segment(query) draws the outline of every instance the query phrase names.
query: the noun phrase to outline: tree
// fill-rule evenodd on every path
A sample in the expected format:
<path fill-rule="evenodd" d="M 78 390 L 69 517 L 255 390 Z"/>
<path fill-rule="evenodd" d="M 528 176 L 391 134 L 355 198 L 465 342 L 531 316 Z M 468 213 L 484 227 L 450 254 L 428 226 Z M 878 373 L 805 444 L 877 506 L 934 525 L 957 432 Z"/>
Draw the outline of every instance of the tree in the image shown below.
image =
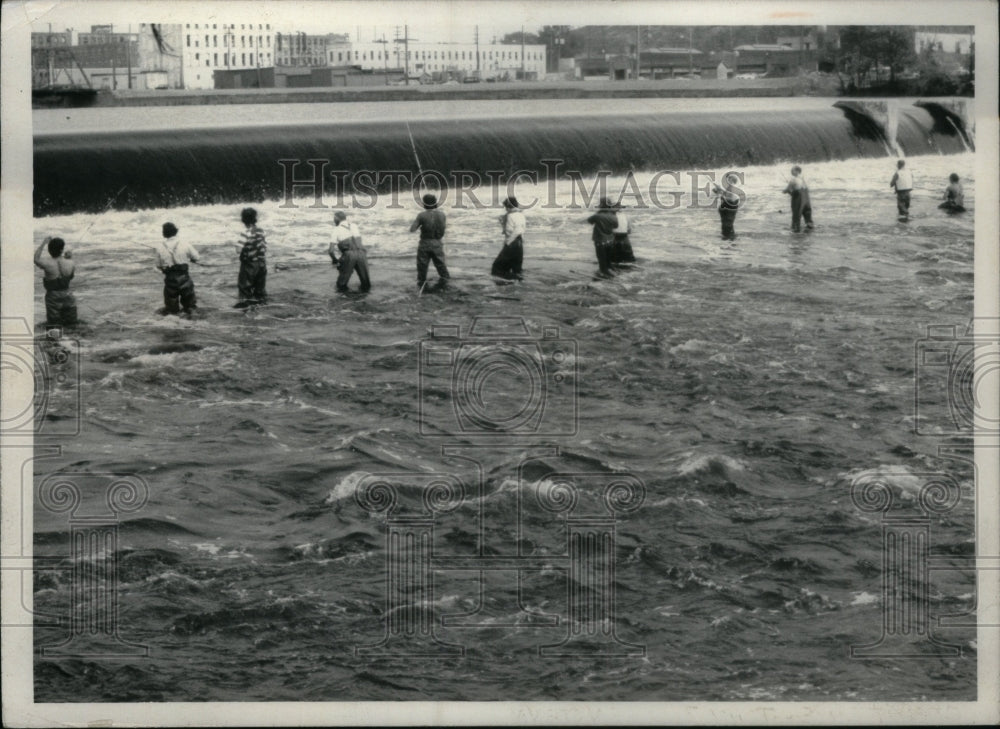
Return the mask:
<path fill-rule="evenodd" d="M 841 70 L 851 78 L 851 84 L 857 89 L 871 84 L 873 71 L 875 84 L 882 82 L 881 69 L 887 67 L 889 71 L 889 82 L 894 84 L 896 75 L 915 58 L 912 28 L 892 26 L 846 26 L 840 29 L 841 54 Z"/>
<path fill-rule="evenodd" d="M 522 44 L 522 32 L 518 31 L 519 32 L 509 33 L 503 36 L 501 43 L 506 44 Z M 523 35 L 523 43 L 531 45 L 535 45 L 543 43 L 539 36 L 533 33 L 524 32 Z"/>

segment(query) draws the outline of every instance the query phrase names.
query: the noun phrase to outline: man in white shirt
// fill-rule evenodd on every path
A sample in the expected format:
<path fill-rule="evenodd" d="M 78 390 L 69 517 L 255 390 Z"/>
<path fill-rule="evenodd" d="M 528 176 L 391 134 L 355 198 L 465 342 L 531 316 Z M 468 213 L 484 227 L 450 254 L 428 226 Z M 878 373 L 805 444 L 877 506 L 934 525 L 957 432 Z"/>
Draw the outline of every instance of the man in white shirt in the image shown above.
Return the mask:
<path fill-rule="evenodd" d="M 621 202 L 615 205 L 615 211 L 618 222 L 617 226 L 613 229 L 613 238 L 610 263 L 616 266 L 623 263 L 628 264 L 635 263 L 635 259 L 629 236 L 631 232 L 631 226 L 627 217 L 622 211 Z"/>
<path fill-rule="evenodd" d="M 348 283 L 354 271 L 357 271 L 362 291 L 368 291 L 371 287 L 367 263 L 366 252 L 362 244 L 362 237 L 355 225 L 347 221 L 347 215 L 342 211 L 337 211 L 334 216 L 335 228 L 333 234 L 334 238 L 329 247 L 329 253 L 332 263 L 339 267 L 339 275 L 337 280 L 336 287 L 339 292 L 346 292 L 348 288 Z M 336 255 L 338 248 L 342 254 L 338 262 Z"/>
<path fill-rule="evenodd" d="M 897 169 L 890 183 L 890 187 L 894 187 L 897 198 L 897 205 L 898 215 L 900 220 L 907 220 L 909 215 L 910 199 L 911 190 L 913 189 L 913 180 L 911 172 L 906 168 L 904 159 L 897 162 Z"/>
<path fill-rule="evenodd" d="M 526 219 L 515 197 L 511 196 L 505 199 L 503 204 L 506 212 L 500 217 L 504 238 L 504 245 L 492 265 L 491 274 L 495 277 L 507 279 L 521 279 L 523 260 L 523 236 L 526 230 Z"/>
<path fill-rule="evenodd" d="M 196 263 L 199 261 L 197 251 L 189 244 L 177 238 L 178 229 L 171 222 L 163 224 L 162 231 L 164 239 L 156 250 L 157 256 L 157 267 L 164 275 L 164 290 L 165 314 L 180 314 L 182 309 L 185 316 L 189 317 L 196 308 L 195 288 L 188 272 L 188 261 Z"/>

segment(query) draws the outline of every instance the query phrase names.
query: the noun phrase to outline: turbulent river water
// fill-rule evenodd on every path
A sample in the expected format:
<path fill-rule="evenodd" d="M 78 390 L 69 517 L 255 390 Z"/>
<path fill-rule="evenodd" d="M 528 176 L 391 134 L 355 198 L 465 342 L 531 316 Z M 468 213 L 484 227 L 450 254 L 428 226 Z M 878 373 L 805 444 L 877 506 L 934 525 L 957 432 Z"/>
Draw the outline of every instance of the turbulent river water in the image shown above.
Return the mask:
<path fill-rule="evenodd" d="M 975 634 L 970 628 L 934 626 L 936 640 L 959 647 L 957 655 L 909 660 L 852 657 L 851 646 L 875 643 L 884 630 L 882 514 L 861 510 L 850 495 L 857 478 L 881 478 L 904 507 L 914 507 L 927 473 L 945 473 L 962 486 L 958 504 L 930 521 L 930 614 L 960 614 L 974 608 L 975 578 L 958 566 L 974 549 L 971 464 L 937 454 L 950 425 L 943 391 L 919 392 L 930 436 L 915 434 L 915 351 L 929 324 L 965 325 L 972 313 L 973 211 L 950 218 L 936 208 L 950 172 L 959 172 L 973 201 L 972 154 L 910 156 L 916 182 L 910 222 L 899 224 L 889 183 L 895 157 L 853 159 L 806 164 L 817 228 L 791 233 L 784 176 L 792 161 L 740 168 L 746 198 L 732 244 L 720 240 L 718 214 L 682 175 L 678 207 L 629 209 L 638 268 L 598 281 L 586 210 L 565 205 L 528 210 L 523 282 L 499 287 L 487 273 L 499 246 L 498 208 L 446 209 L 450 287 L 419 292 L 414 284 L 413 201 L 350 211 L 368 246 L 373 291 L 337 295 L 328 258 L 332 210 L 257 203 L 269 245 L 268 306 L 234 310 L 240 203 L 37 217 L 35 240 L 63 234 L 75 253 L 81 326 L 64 334 L 66 384 L 49 393 L 45 426 L 55 433 L 79 411 L 81 427 L 51 451 L 41 437 L 34 466 L 38 490 L 60 473 L 96 504 L 119 473 L 147 486 L 149 500 L 119 517 L 117 543 L 108 543 L 117 565 L 117 641 L 148 647 L 148 654 L 117 657 L 40 655 L 34 664 L 37 701 L 260 700 L 745 700 L 968 700 L 976 697 Z M 499 370 L 481 407 L 508 408 L 533 386 L 545 399 L 541 422 L 510 436 L 457 425 L 453 372 L 431 372 L 423 353 L 445 326 L 461 328 L 444 346 L 460 349 L 476 318 L 521 320 L 534 342 L 508 344 L 549 355 L 530 386 L 516 367 Z M 40 499 L 35 508 L 35 553 L 53 562 L 35 575 L 36 646 L 52 646 L 66 636 L 68 610 L 96 611 L 107 593 L 79 595 L 72 590 L 89 557 L 70 558 L 71 518 Z M 192 268 L 201 314 L 192 320 L 158 316 L 162 284 L 150 248 L 169 219 L 199 251 L 206 266 Z M 609 518 L 605 486 L 626 476 L 642 486 L 642 502 L 616 512 L 603 588 L 565 560 L 573 518 Z M 617 654 L 539 655 L 539 646 L 560 645 L 587 618 L 572 604 L 595 591 L 607 596 Z M 435 562 L 430 585 L 389 574 L 387 531 L 408 525 L 429 538 Z M 365 509 L 357 491 L 387 472 L 401 483 L 394 510 Z M 460 498 L 431 519 L 425 491 L 442 481 L 461 484 Z M 364 652 L 403 625 L 386 645 L 421 645 L 430 656 Z M 507 569 L 482 569 L 461 558 L 509 558 Z M 573 497 L 558 492 L 562 473 L 580 474 Z M 546 185 L 516 187 L 521 201 L 552 192 Z M 406 629 L 425 620 L 434 627 L 430 641 Z M 574 185 L 560 180 L 554 191 L 567 202 Z M 36 288 L 36 322 L 44 319 L 41 285 Z M 653 175 L 648 169 L 635 175 L 641 189 Z"/>

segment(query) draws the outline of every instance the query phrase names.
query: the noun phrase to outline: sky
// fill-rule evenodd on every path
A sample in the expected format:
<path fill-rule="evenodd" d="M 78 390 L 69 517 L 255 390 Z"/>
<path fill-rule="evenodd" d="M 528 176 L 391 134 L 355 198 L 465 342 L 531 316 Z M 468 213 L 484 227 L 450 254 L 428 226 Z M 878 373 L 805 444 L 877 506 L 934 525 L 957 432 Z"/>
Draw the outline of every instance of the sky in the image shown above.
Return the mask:
<path fill-rule="evenodd" d="M 125 31 L 128 26 L 146 22 L 212 23 L 253 21 L 270 23 L 273 29 L 286 32 L 299 31 L 310 33 L 350 33 L 353 40 L 367 41 L 384 36 L 390 39 L 395 37 L 397 25 L 401 36 L 407 23 L 410 38 L 433 42 L 473 42 L 474 28 L 478 22 L 481 41 L 499 40 L 507 33 L 519 32 L 523 26 L 526 32 L 536 31 L 543 23 L 533 22 L 525 4 L 514 2 L 500 12 L 489 3 L 432 2 L 428 3 L 405 2 L 389 3 L 328 1 L 324 2 L 192 2 L 188 0 L 169 2 L 79 2 L 75 0 L 56 2 L 30 2 L 26 4 L 27 18 L 33 31 L 62 30 L 89 31 L 91 25 L 112 23 Z"/>
<path fill-rule="evenodd" d="M 348 33 L 365 41 L 383 37 L 394 38 L 396 25 L 408 24 L 410 37 L 427 42 L 472 42 L 474 26 L 479 25 L 480 41 L 500 40 L 506 33 L 536 31 L 544 25 L 715 25 L 723 23 L 737 25 L 803 24 L 816 25 L 875 22 L 929 24 L 942 20 L 933 3 L 907 4 L 906 0 L 891 0 L 868 4 L 840 2 L 815 4 L 780 0 L 735 1 L 731 0 L 402 0 L 58 0 L 8 0 L 3 3 L 5 28 L 25 22 L 35 31 L 62 30 L 89 31 L 91 25 L 112 23 L 126 27 L 144 22 L 181 23 L 265 22 L 281 32 Z"/>

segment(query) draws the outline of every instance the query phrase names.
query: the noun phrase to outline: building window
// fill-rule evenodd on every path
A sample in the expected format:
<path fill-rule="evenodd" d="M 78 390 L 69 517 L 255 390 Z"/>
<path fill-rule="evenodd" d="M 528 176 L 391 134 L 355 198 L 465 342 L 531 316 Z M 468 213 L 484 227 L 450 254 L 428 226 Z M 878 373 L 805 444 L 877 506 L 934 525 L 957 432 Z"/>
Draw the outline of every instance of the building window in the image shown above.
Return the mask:
<path fill-rule="evenodd" d="M 186 38 L 186 46 L 189 47 L 190 47 L 190 35 L 187 35 Z"/>
<path fill-rule="evenodd" d="M 210 46 L 209 45 L 209 36 L 207 33 L 205 36 L 206 47 Z"/>
<path fill-rule="evenodd" d="M 343 60 L 343 52 L 338 52 L 338 62 L 342 62 Z"/>
<path fill-rule="evenodd" d="M 241 65 L 246 65 L 246 55 L 245 53 L 241 53 Z"/>
<path fill-rule="evenodd" d="M 208 67 L 210 66 L 210 62 L 208 58 L 206 58 L 205 63 L 206 67 Z"/>
<path fill-rule="evenodd" d="M 200 60 L 200 55 L 201 54 L 197 53 L 195 55 L 195 60 L 198 61 Z"/>
<path fill-rule="evenodd" d="M 218 65 L 218 55 L 217 53 L 213 53 L 213 63 L 216 65 Z"/>

